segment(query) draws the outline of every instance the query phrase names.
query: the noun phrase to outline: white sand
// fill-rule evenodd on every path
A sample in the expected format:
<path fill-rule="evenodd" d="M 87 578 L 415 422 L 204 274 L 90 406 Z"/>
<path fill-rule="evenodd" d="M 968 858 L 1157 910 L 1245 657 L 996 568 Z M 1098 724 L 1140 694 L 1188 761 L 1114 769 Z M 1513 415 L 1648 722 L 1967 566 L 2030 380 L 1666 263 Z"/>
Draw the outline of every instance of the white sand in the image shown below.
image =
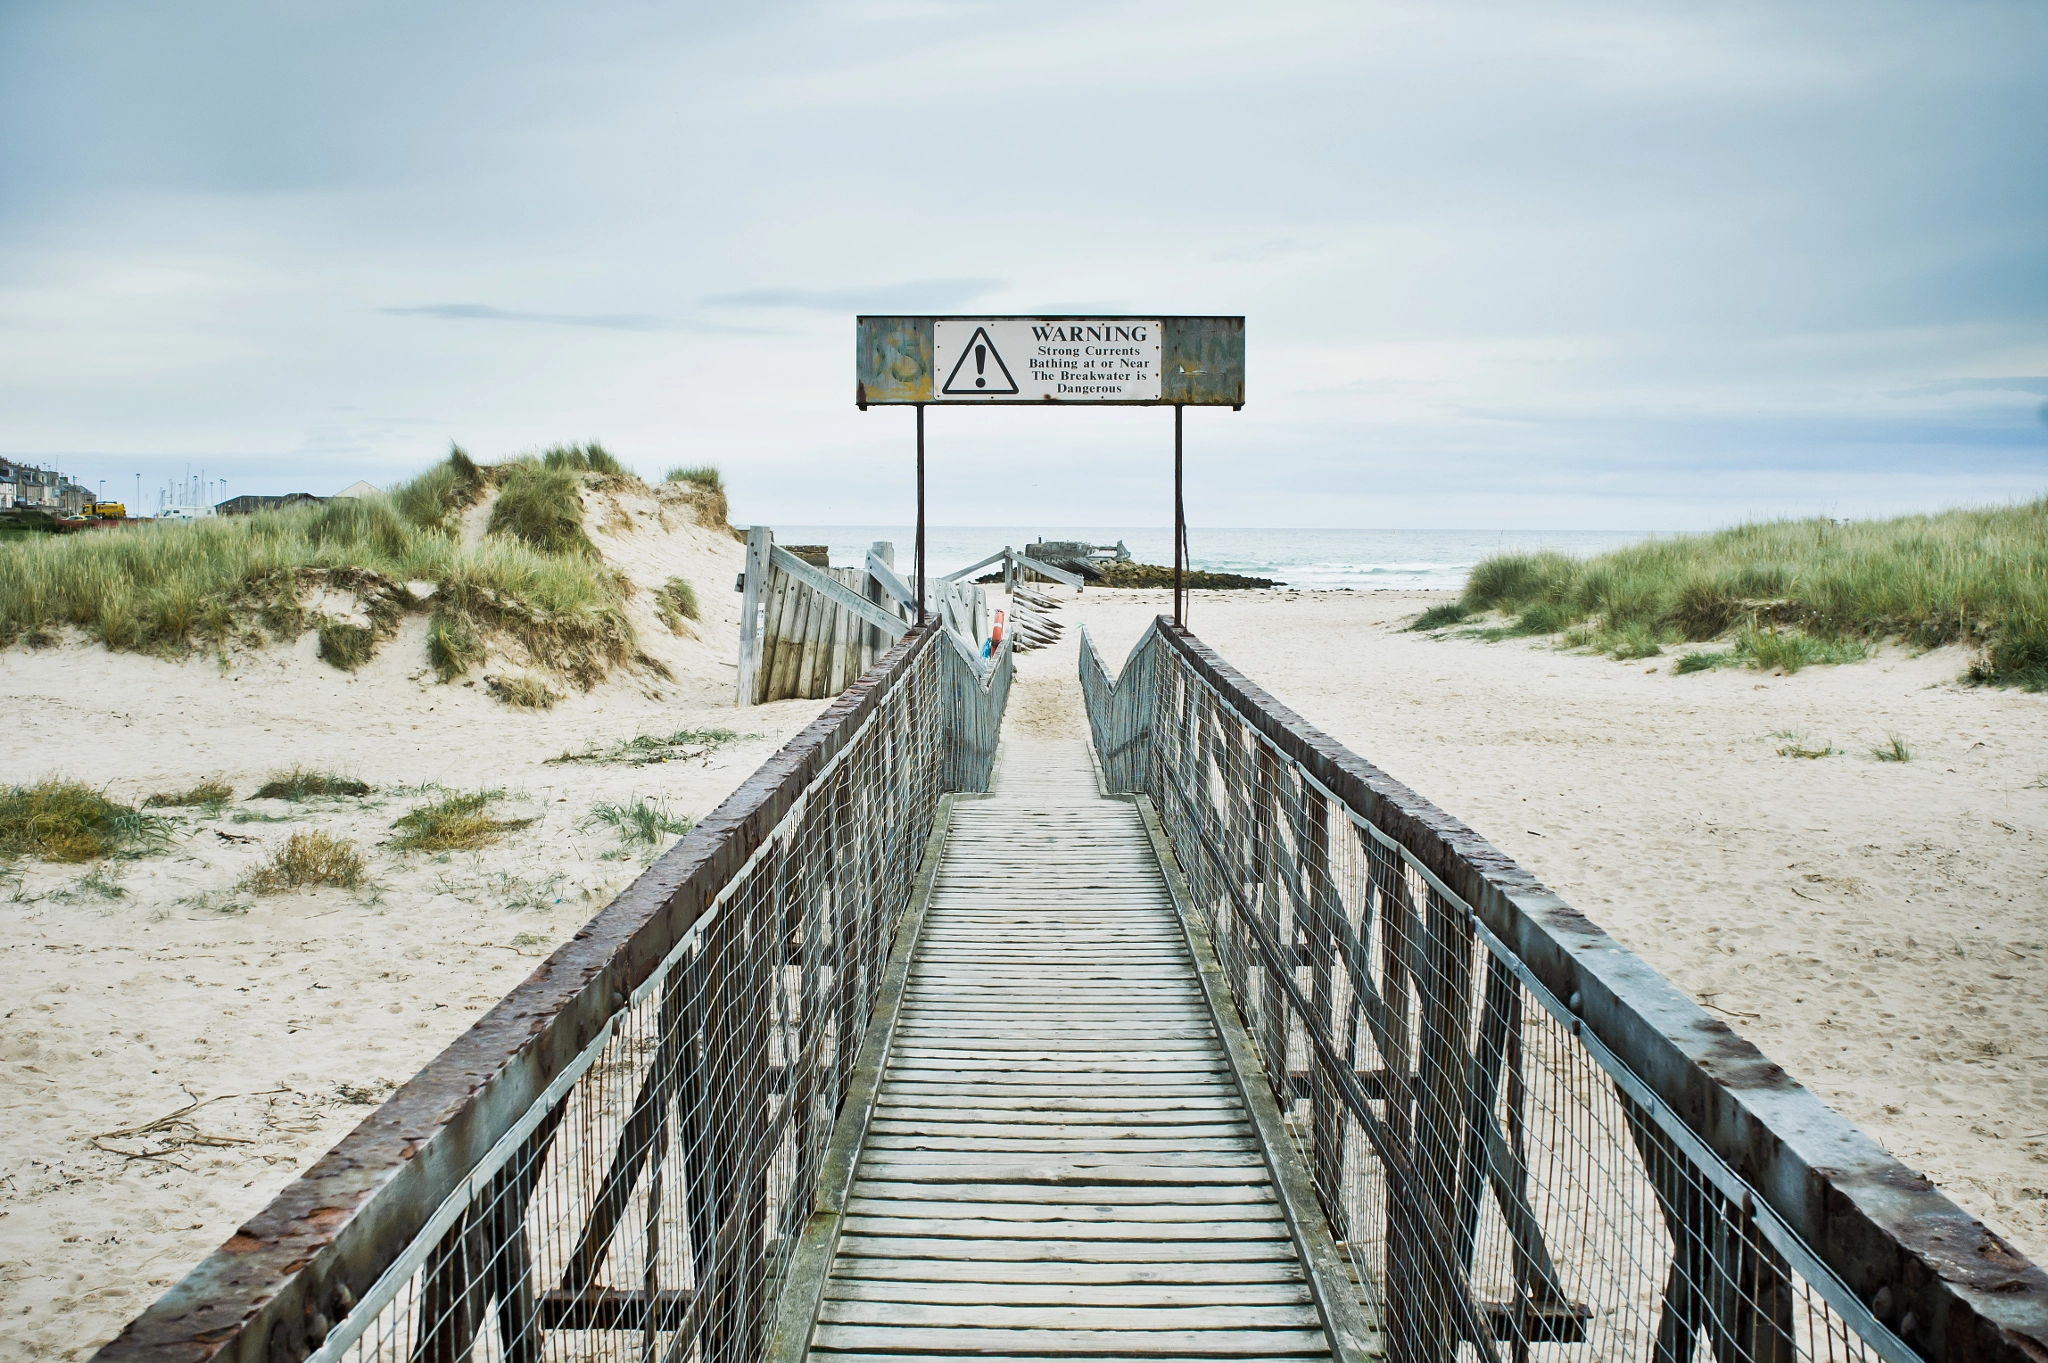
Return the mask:
<path fill-rule="evenodd" d="M 1626 664 L 1521 642 L 1435 641 L 1399 629 L 1441 594 L 1200 594 L 1189 609 L 1194 632 L 1284 703 L 1495 843 L 1880 1141 L 2036 1260 L 2048 1263 L 2048 696 L 1957 685 L 1967 660 L 1958 649 L 1914 657 L 1890 650 L 1871 662 L 1780 676 L 1728 669 L 1675 677 L 1670 656 Z M 1063 610 L 1069 641 L 1020 659 L 1020 671 L 1076 691 L 1073 620 L 1086 621 L 1114 672 L 1169 594 L 1097 591 Z M 1009 722 L 1058 726 L 1074 710 L 1033 688 L 1020 688 Z M 1777 756 L 1785 730 L 1846 751 L 1817 761 Z M 1880 764 L 1869 753 L 1893 731 L 1908 742 L 1912 761 Z"/>
<path fill-rule="evenodd" d="M 690 819 L 704 815 L 825 704 L 793 700 L 742 712 L 731 708 L 742 544 L 691 523 L 689 508 L 637 496 L 618 499 L 636 528 L 622 532 L 603 495 L 591 499 L 589 521 L 608 560 L 651 588 L 678 574 L 695 584 L 704 613 L 699 640 L 671 636 L 643 591 L 630 605 L 642 646 L 676 672 L 672 683 L 642 670 L 537 714 L 492 701 L 483 686 L 437 685 L 424 660 L 424 621 L 415 618 L 354 678 L 317 661 L 315 637 L 234 658 L 228 676 L 208 657 L 177 664 L 83 646 L 0 652 L 0 693 L 14 722 L 0 728 L 0 781 L 63 774 L 129 802 L 218 773 L 246 796 L 270 771 L 296 763 L 354 775 L 380 788 L 377 796 L 309 804 L 240 800 L 221 818 L 180 810 L 169 852 L 104 867 L 126 893 L 110 902 L 78 884 L 91 868 L 30 862 L 20 884 L 0 891 L 0 1359 L 85 1358 L 485 1011 L 639 872 L 660 848 L 626 849 L 610 829 L 587 823 L 593 803 L 650 796 Z M 511 791 L 496 815 L 540 820 L 493 849 L 433 856 L 377 849 L 424 784 Z M 232 894 L 234 883 L 295 827 L 348 835 L 368 854 L 375 887 L 355 893 L 329 888 L 262 898 Z M 642 767 L 545 763 L 563 751 L 684 728 L 727 727 L 755 736 L 696 759 Z M 168 1128 L 95 1142 L 94 1137 L 160 1120 L 198 1099 L 206 1104 Z M 293 820 L 233 823 L 232 811 Z"/>
<path fill-rule="evenodd" d="M 636 531 L 599 535 L 606 554 L 648 587 L 681 572 L 706 605 L 702 641 L 671 639 L 641 597 L 633 607 L 643 642 L 679 679 L 625 678 L 543 714 L 521 713 L 425 673 L 416 623 L 353 680 L 316 661 L 310 640 L 238 660 L 225 679 L 211 660 L 169 664 L 80 646 L 0 654 L 0 694 L 36 721 L 0 732 L 5 780 L 61 771 L 130 799 L 220 772 L 244 791 L 289 762 L 345 769 L 386 789 L 371 800 L 324 802 L 301 820 L 374 846 L 412 801 L 392 786 L 506 787 L 519 794 L 504 810 L 543 820 L 490 852 L 435 858 L 372 851 L 375 891 L 293 893 L 224 914 L 191 901 L 230 886 L 264 851 L 219 833 L 279 841 L 290 825 L 184 817 L 170 853 L 120 865 L 121 899 L 79 897 L 82 869 L 31 864 L 14 903 L 0 890 L 0 1137 L 0 1359 L 85 1357 L 451 1040 L 645 863 L 584 819 L 594 801 L 644 793 L 701 816 L 823 703 L 730 709 L 740 545 L 628 500 Z M 2048 696 L 1959 688 L 1954 652 L 1773 677 L 1741 671 L 1672 677 L 1668 658 L 1627 665 L 1514 643 L 1436 642 L 1397 631 L 1431 597 L 1202 594 L 1191 609 L 1198 634 L 1307 717 L 1490 838 L 2032 1255 L 2048 1256 Z M 644 768 L 543 764 L 563 749 L 686 726 L 726 725 L 762 735 L 698 761 Z M 1010 726 L 1072 733 L 1079 713 L 1072 628 L 1063 645 L 1021 657 Z M 1116 668 L 1165 594 L 1092 592 L 1060 617 L 1087 621 Z M 1775 756 L 1777 729 L 1848 750 L 1815 762 Z M 95 1136 L 157 1120 L 199 1099 L 184 1125 L 96 1144 Z M 1916 759 L 1880 765 L 1867 752 L 1893 729 Z"/>

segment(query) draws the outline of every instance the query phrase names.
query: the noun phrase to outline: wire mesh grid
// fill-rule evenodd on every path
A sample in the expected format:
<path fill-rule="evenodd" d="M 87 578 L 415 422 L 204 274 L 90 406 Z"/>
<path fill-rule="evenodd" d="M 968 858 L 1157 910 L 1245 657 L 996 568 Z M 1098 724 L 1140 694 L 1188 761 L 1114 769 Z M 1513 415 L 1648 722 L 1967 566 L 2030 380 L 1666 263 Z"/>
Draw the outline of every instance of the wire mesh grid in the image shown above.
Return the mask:
<path fill-rule="evenodd" d="M 1086 643 L 1081 676 L 1096 742 L 1112 787 L 1151 793 L 1293 1136 L 1388 1357 L 1401 1363 L 1447 1363 L 1454 1358 L 1715 1359 L 1719 1363 L 1912 1359 L 1756 1196 L 1563 1007 L 1474 913 L 1386 833 L 1330 792 L 1263 734 L 1154 632 L 1113 684 Z"/>
<path fill-rule="evenodd" d="M 321 1360 L 464 1360 L 621 1359 L 738 1363 L 759 1354 L 787 1257 L 811 1211 L 815 1181 L 941 789 L 947 706 L 936 702 L 946 651 L 927 647 L 674 948 L 577 1059 L 499 1141 L 314 1356 Z"/>

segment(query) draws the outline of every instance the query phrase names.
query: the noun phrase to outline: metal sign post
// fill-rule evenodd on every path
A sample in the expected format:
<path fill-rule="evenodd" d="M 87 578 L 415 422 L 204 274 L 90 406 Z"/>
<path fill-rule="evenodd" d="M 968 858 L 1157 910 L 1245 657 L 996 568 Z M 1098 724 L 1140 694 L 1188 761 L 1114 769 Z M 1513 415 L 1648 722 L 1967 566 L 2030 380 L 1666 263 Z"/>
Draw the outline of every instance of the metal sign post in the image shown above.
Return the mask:
<path fill-rule="evenodd" d="M 918 519 L 916 559 L 920 612 L 925 601 L 924 408 L 928 405 L 1092 405 L 1173 406 L 1174 412 L 1173 598 L 1175 623 L 1184 623 L 1186 531 L 1183 497 L 1183 408 L 1189 405 L 1242 407 L 1244 400 L 1244 321 L 1243 317 L 858 316 L 856 405 L 913 405 L 916 410 Z"/>
<path fill-rule="evenodd" d="M 1183 567 L 1185 543 L 1185 522 L 1183 492 L 1183 404 L 1174 404 L 1174 514 L 1173 537 L 1173 617 L 1176 625 L 1184 625 L 1183 592 Z"/>

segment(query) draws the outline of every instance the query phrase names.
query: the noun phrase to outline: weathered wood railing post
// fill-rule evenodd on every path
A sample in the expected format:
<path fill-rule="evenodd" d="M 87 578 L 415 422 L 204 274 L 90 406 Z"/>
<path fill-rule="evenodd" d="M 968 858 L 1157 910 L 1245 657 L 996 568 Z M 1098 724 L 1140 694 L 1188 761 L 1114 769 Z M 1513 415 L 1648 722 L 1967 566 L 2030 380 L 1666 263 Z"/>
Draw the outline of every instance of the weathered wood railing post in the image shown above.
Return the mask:
<path fill-rule="evenodd" d="M 744 706 L 756 703 L 759 698 L 759 675 L 764 637 L 759 622 L 773 538 L 772 529 L 756 525 L 749 530 L 743 576 L 743 598 L 740 621 L 739 660 L 735 705 Z"/>

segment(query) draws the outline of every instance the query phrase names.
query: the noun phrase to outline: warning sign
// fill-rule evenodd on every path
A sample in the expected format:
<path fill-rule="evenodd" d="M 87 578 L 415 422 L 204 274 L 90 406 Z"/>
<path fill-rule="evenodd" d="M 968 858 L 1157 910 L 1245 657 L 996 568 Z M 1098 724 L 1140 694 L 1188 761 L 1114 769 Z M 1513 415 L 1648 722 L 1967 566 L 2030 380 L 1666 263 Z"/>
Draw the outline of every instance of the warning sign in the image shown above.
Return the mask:
<path fill-rule="evenodd" d="M 976 327 L 972 335 L 962 347 L 958 358 L 948 373 L 940 391 L 946 396 L 1006 396 L 1018 394 L 1018 387 L 985 327 Z"/>
<path fill-rule="evenodd" d="M 936 318 L 933 337 L 933 371 L 939 381 L 939 401 L 1159 402 L 1161 398 L 1162 323 L 1154 318 Z"/>

